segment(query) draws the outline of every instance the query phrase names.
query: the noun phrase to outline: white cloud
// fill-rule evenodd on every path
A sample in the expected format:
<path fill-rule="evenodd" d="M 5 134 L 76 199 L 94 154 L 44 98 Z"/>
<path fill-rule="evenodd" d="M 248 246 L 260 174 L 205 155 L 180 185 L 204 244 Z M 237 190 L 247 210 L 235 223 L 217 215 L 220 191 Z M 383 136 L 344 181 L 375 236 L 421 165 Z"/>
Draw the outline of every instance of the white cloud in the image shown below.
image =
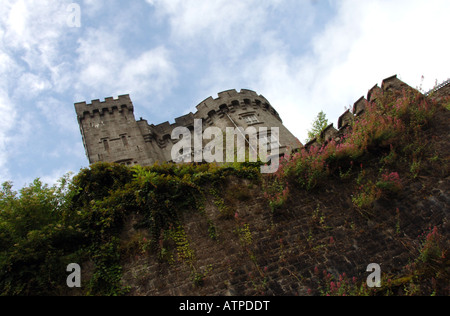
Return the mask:
<path fill-rule="evenodd" d="M 76 88 L 78 92 L 87 91 L 93 93 L 87 98 L 99 98 L 98 95 L 103 93 L 104 97 L 123 94 L 132 94 L 134 100 L 142 100 L 150 96 L 154 99 L 161 99 L 169 93 L 176 80 L 177 72 L 171 60 L 169 51 L 163 47 L 155 47 L 135 56 L 135 52 L 128 50 L 121 43 L 121 33 L 114 33 L 101 29 L 91 29 L 84 38 L 79 40 L 79 47 L 77 52 L 79 57 L 77 62 L 80 72 Z"/>
<path fill-rule="evenodd" d="M 366 94 L 371 87 L 385 78 L 395 74 L 415 88 L 420 85 L 421 76 L 425 75 L 424 89 L 431 88 L 437 78 L 441 81 L 448 78 L 450 43 L 443 39 L 443 31 L 448 25 L 448 12 L 450 12 L 450 2 L 444 0 L 426 1 L 356 1 L 348 0 L 339 2 L 337 14 L 327 25 L 324 31 L 314 38 L 311 51 L 307 54 L 298 56 L 279 51 L 269 55 L 260 55 L 251 63 L 244 66 L 248 80 L 261 89 L 281 114 L 285 124 L 303 141 L 306 137 L 306 131 L 320 110 L 324 110 L 330 120 L 336 125 L 338 116 L 344 112 L 344 107 L 351 105 L 361 96 Z"/>
<path fill-rule="evenodd" d="M 0 182 L 2 182 L 10 175 L 5 166 L 7 162 L 8 158 L 7 152 L 10 139 L 8 135 L 14 124 L 14 120 L 16 119 L 16 114 L 14 110 L 11 106 L 11 103 L 7 95 L 6 95 L 0 91 L 0 113 L 3 113 L 0 116 Z"/>
<path fill-rule="evenodd" d="M 45 117 L 47 121 L 47 128 L 55 127 L 61 131 L 68 132 L 72 135 L 76 135 L 79 131 L 76 120 L 74 115 L 74 111 L 72 107 L 68 107 L 64 102 L 53 97 L 48 97 L 36 102 L 36 105 L 43 117 Z"/>
<path fill-rule="evenodd" d="M 58 1 L 54 0 L 43 1 L 23 0 L 3 0 L 0 9 L 0 109 L 2 114 L 0 118 L 0 178 L 6 177 L 10 175 L 8 168 L 13 151 L 25 143 L 32 130 L 29 123 L 34 120 L 34 125 L 39 125 L 39 118 L 30 119 L 33 105 L 33 98 L 38 97 L 41 93 L 50 91 L 53 86 L 52 73 L 59 67 L 60 61 L 59 53 L 63 38 L 67 31 L 66 22 L 66 13 L 65 9 L 69 1 L 65 0 Z"/>
<path fill-rule="evenodd" d="M 244 54 L 248 54 L 248 48 L 255 44 L 264 47 L 271 44 L 276 38 L 271 30 L 278 28 L 281 23 L 278 15 L 275 19 L 275 10 L 282 10 L 287 2 L 275 0 L 250 0 L 246 1 L 234 0 L 173 0 L 169 1 L 159 0 L 146 0 L 156 9 L 156 15 L 161 19 L 168 19 L 170 27 L 171 41 L 177 45 L 197 51 L 211 50 L 214 54 L 211 60 L 220 55 L 226 56 L 230 62 Z M 305 9 L 298 12 L 298 25 L 298 32 L 302 32 L 310 22 L 310 1 L 300 1 Z M 275 43 L 280 44 L 280 40 Z"/>

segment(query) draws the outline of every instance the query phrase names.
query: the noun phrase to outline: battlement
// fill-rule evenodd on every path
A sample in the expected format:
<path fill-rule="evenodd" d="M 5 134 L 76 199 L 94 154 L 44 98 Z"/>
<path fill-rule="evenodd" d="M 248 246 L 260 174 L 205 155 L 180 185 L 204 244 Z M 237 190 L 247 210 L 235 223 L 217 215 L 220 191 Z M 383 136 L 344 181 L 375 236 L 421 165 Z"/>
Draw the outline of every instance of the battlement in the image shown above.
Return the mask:
<path fill-rule="evenodd" d="M 97 113 L 104 116 L 105 112 L 112 114 L 115 110 L 121 112 L 126 108 L 128 111 L 133 112 L 134 108 L 131 100 L 129 95 L 120 95 L 116 100 L 112 97 L 107 97 L 103 102 L 98 99 L 92 100 L 90 104 L 83 102 L 75 103 L 75 108 L 79 119 L 83 119 L 84 117 L 88 115 L 92 117 Z"/>
<path fill-rule="evenodd" d="M 209 116 L 213 113 L 223 114 L 227 112 L 233 112 L 240 108 L 246 109 L 249 108 L 260 109 L 265 111 L 269 111 L 281 121 L 279 115 L 264 96 L 258 94 L 254 91 L 246 89 L 241 89 L 239 93 L 234 89 L 219 92 L 217 98 L 209 97 L 197 105 L 197 113 L 193 114 L 197 117 L 207 118 Z"/>
<path fill-rule="evenodd" d="M 201 102 L 196 107 L 197 111 L 193 114 L 192 112 L 174 119 L 174 124 L 167 121 L 156 125 L 151 125 L 157 134 L 164 135 L 171 134 L 172 130 L 177 127 L 190 127 L 194 126 L 194 120 L 199 119 L 211 123 L 214 116 L 218 115 L 221 119 L 227 113 L 232 113 L 246 111 L 267 111 L 282 123 L 282 121 L 277 111 L 272 107 L 267 99 L 263 96 L 258 94 L 254 91 L 246 89 L 241 89 L 240 92 L 234 89 L 219 92 L 217 98 L 209 97 Z"/>
<path fill-rule="evenodd" d="M 356 117 L 363 115 L 367 104 L 375 101 L 378 97 L 384 93 L 389 93 L 394 91 L 401 92 L 405 90 L 416 91 L 414 92 L 420 93 L 418 91 L 402 81 L 396 75 L 383 79 L 381 87 L 377 84 L 370 89 L 367 94 L 367 99 L 363 96 L 354 103 L 352 109 L 347 110 L 338 118 L 338 129 L 334 128 L 334 124 L 329 125 L 321 134 L 320 137 L 325 143 L 331 140 L 339 140 L 340 137 L 351 124 Z M 303 147 L 307 149 L 313 146 L 322 146 L 317 139 L 312 139 Z M 448 84 L 443 84 L 441 88 L 449 84 Z"/>

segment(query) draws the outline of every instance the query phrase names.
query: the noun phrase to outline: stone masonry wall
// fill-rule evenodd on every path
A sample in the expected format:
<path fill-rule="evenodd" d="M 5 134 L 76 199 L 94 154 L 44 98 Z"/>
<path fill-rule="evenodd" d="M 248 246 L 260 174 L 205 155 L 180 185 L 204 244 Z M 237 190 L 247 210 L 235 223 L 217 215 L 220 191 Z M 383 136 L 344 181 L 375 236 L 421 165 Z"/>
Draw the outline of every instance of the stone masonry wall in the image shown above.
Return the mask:
<path fill-rule="evenodd" d="M 167 252 L 162 257 L 146 252 L 138 252 L 124 259 L 123 284 L 130 286 L 130 295 L 195 295 L 231 296 L 278 295 L 286 296 L 320 294 L 320 285 L 326 275 L 332 275 L 337 281 L 342 274 L 364 283 L 368 275 L 366 268 L 371 263 L 378 263 L 386 276 L 400 276 L 418 256 L 420 245 L 419 235 L 435 225 L 447 240 L 450 233 L 448 218 L 450 207 L 450 183 L 448 177 L 448 167 L 442 166 L 406 183 L 400 195 L 394 198 L 377 200 L 370 214 L 359 212 L 352 203 L 352 185 L 341 180 L 329 180 L 323 189 L 316 191 L 304 191 L 291 188 L 290 198 L 282 210 L 273 213 L 268 205 L 260 183 L 233 178 L 216 193 L 206 197 L 205 211 L 185 213 L 182 221 L 183 249 L 178 249 L 176 244 L 161 244 Z M 434 147 L 439 157 L 449 157 L 449 135 L 446 127 L 450 118 L 447 110 L 439 114 L 435 125 L 428 133 L 429 138 L 436 140 Z M 141 220 L 137 214 L 128 219 L 122 240 L 126 241 L 149 238 L 146 231 L 134 230 L 133 225 Z M 332 130 L 331 138 L 345 127 L 344 118 L 362 112 L 365 98 L 356 101 L 352 114 L 348 111 L 340 118 L 339 130 Z M 403 88 L 404 84 L 394 76 L 383 81 L 382 88 L 374 87 L 372 92 L 378 89 Z M 179 252 L 188 249 L 190 253 L 190 260 L 183 259 Z M 223 217 L 223 208 L 235 216 Z M 375 94 L 369 92 L 368 99 L 373 101 Z"/>
<path fill-rule="evenodd" d="M 253 296 L 264 295 L 289 296 L 319 294 L 317 286 L 322 280 L 322 271 L 333 275 L 337 279 L 344 273 L 351 278 L 356 277 L 358 281 L 364 281 L 367 276 L 366 269 L 369 263 L 379 263 L 384 274 L 397 274 L 417 256 L 418 243 L 417 236 L 429 226 L 435 225 L 448 232 L 447 211 L 450 207 L 449 181 L 440 181 L 431 185 L 425 181 L 418 180 L 406 188 L 405 195 L 394 201 L 379 201 L 375 206 L 374 213 L 369 220 L 352 208 L 351 191 L 343 185 L 332 184 L 322 193 L 293 192 L 293 198 L 279 215 L 274 216 L 268 207 L 259 187 L 250 182 L 234 179 L 224 189 L 223 197 L 235 203 L 226 205 L 234 210 L 235 216 L 231 219 L 221 219 L 220 211 L 214 203 L 208 203 L 205 215 L 194 213 L 185 214 L 183 224 L 188 246 L 194 257 L 192 265 L 182 260 L 173 250 L 171 259 L 140 253 L 128 258 L 124 264 L 123 283 L 131 287 L 130 295 L 163 296 L 191 295 L 196 296 Z M 142 239 L 146 232 L 135 231 L 131 225 L 140 219 L 132 218 L 129 223 L 124 240 L 137 235 Z M 217 239 L 211 238 L 209 230 L 211 223 L 216 227 Z M 397 210 L 399 216 L 393 216 Z"/>

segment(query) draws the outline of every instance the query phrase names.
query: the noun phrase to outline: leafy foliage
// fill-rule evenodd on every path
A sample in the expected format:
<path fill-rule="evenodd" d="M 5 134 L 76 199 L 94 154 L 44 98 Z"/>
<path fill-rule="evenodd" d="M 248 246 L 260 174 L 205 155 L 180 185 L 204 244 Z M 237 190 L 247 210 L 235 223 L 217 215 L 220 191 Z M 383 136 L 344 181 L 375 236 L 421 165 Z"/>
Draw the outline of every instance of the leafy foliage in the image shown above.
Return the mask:
<path fill-rule="evenodd" d="M 152 237 L 148 244 L 153 251 L 161 251 L 159 242 L 166 231 L 176 241 L 180 258 L 192 261 L 193 255 L 182 235 L 183 229 L 180 225 L 181 215 L 185 212 L 203 211 L 204 189 L 222 181 L 229 175 L 255 180 L 259 178 L 259 164 L 248 163 L 227 165 L 220 167 L 216 165 L 176 165 L 172 164 L 156 165 L 146 168 L 138 166 L 131 168 L 116 164 L 98 163 L 80 171 L 71 181 L 69 175 L 61 179 L 60 184 L 49 188 L 38 179 L 18 192 L 13 191 L 11 183 L 4 183 L 0 192 L 0 295 L 48 295 L 65 293 L 66 285 L 66 266 L 72 262 L 83 263 L 90 260 L 94 265 L 94 270 L 86 285 L 86 295 L 123 295 L 128 289 L 121 284 L 122 269 L 119 236 L 127 216 L 134 212 L 142 215 L 144 219 L 139 225 L 147 229 Z"/>
<path fill-rule="evenodd" d="M 325 113 L 322 111 L 320 111 L 317 116 L 315 120 L 312 124 L 311 128 L 308 132 L 308 137 L 307 141 L 309 141 L 315 138 L 320 139 L 320 135 L 325 128 L 328 127 L 329 123 Z"/>

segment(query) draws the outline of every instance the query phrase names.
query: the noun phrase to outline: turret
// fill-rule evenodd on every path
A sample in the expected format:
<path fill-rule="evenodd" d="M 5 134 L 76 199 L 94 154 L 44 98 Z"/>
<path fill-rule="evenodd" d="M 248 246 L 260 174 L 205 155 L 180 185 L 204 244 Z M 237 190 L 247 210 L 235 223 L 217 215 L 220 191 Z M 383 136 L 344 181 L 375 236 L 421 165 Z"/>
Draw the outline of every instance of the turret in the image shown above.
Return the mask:
<path fill-rule="evenodd" d="M 93 100 L 89 105 L 85 102 L 76 103 L 75 107 L 86 153 L 90 163 L 101 161 L 120 163 L 127 165 L 150 163 L 145 148 L 145 142 L 140 129 L 134 117 L 134 108 L 129 95 L 122 95 L 115 99 L 111 97 L 107 98 L 102 102 L 99 100 Z"/>

